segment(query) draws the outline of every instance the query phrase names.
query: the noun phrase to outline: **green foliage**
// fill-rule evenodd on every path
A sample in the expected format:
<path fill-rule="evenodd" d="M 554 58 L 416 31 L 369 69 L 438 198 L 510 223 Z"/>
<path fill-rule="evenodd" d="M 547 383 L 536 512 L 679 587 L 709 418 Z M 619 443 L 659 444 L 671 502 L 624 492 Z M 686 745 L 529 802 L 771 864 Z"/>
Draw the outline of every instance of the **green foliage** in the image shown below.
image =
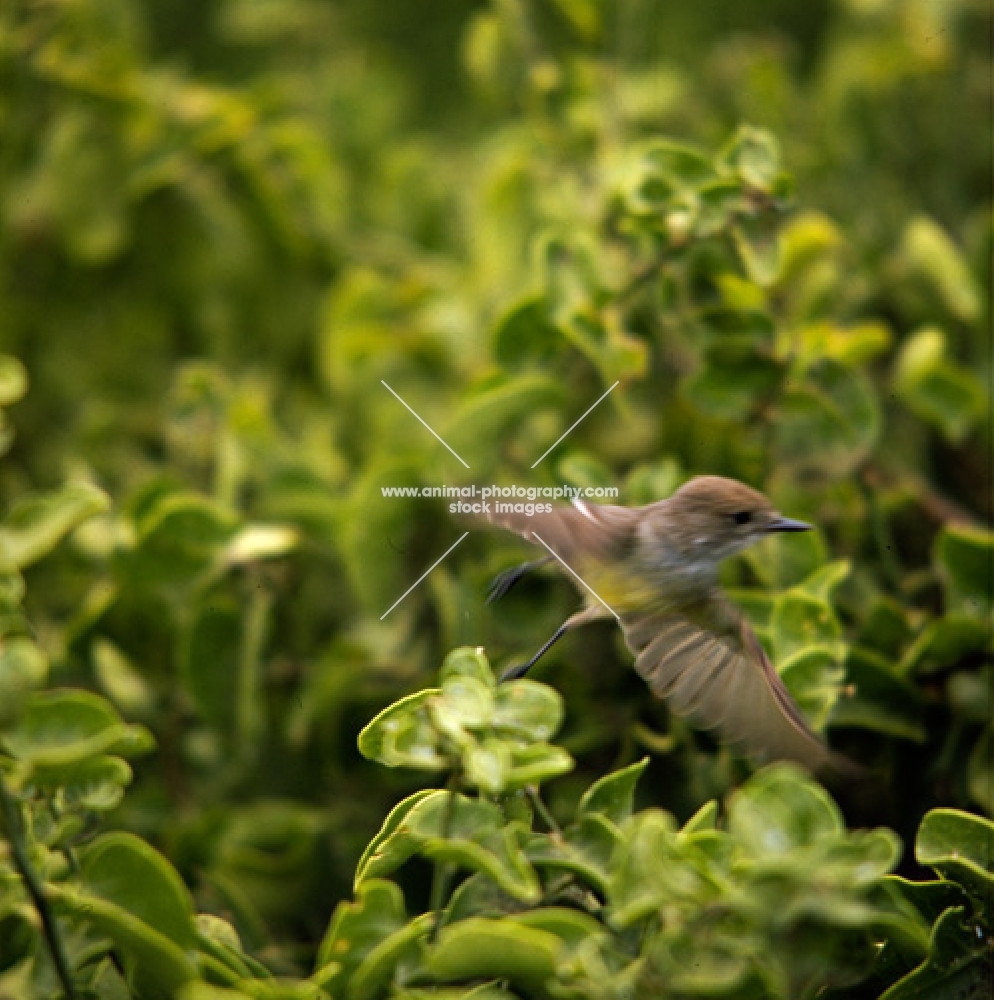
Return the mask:
<path fill-rule="evenodd" d="M 55 1000 L 71 976 L 78 997 L 262 998 L 763 997 L 951 997 L 981 991 L 990 977 L 992 746 L 990 249 L 987 11 L 971 0 L 693 5 L 515 0 L 422 6 L 374 0 L 224 0 L 216 4 L 8 0 L 0 19 L 0 996 Z M 876 787 L 830 796 L 796 769 L 752 768 L 669 714 L 638 682 L 609 622 L 556 644 L 531 679 L 496 685 L 495 672 L 535 650 L 576 606 L 572 591 L 539 573 L 489 609 L 482 595 L 521 544 L 468 537 L 394 608 L 390 607 L 464 531 L 436 498 L 383 496 L 385 487 L 456 485 L 619 486 L 619 504 L 651 503 L 702 472 L 742 478 L 818 531 L 774 538 L 723 567 L 724 579 L 812 726 L 875 774 Z M 418 423 L 384 383 L 454 449 L 459 459 Z"/>

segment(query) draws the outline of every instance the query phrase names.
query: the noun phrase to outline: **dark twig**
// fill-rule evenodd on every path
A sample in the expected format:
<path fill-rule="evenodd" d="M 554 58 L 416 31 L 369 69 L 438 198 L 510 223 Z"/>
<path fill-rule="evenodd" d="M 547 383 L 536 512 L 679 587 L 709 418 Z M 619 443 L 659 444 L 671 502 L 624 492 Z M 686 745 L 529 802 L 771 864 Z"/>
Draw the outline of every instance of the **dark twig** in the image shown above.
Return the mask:
<path fill-rule="evenodd" d="M 2 771 L 0 771 L 0 819 L 10 847 L 14 863 L 41 919 L 48 947 L 59 979 L 67 1000 L 79 1000 L 73 983 L 70 965 L 62 938 L 53 912 L 41 881 L 29 859 L 18 805 L 6 782 Z"/>

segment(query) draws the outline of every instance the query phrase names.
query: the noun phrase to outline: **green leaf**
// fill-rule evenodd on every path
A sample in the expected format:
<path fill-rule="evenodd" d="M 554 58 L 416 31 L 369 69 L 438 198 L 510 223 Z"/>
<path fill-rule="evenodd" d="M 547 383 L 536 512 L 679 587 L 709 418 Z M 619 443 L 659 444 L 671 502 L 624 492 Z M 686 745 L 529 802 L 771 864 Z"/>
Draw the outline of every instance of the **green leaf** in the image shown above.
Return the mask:
<path fill-rule="evenodd" d="M 905 646 L 911 635 L 909 617 L 904 608 L 896 601 L 884 595 L 878 595 L 873 598 L 861 624 L 857 639 L 859 644 L 870 648 L 888 657 L 896 658 Z"/>
<path fill-rule="evenodd" d="M 506 979 L 530 995 L 547 996 L 546 984 L 554 978 L 562 943 L 560 938 L 550 932 L 534 927 L 524 927 L 507 920 L 497 920 L 475 917 L 443 929 L 429 960 L 429 971 L 442 982 L 454 982 L 484 979 Z"/>
<path fill-rule="evenodd" d="M 116 808 L 122 800 L 125 788 L 130 784 L 133 776 L 131 767 L 122 758 L 111 756 L 100 756 L 82 762 L 74 766 L 68 775 L 60 771 L 53 776 L 44 772 L 34 778 L 41 788 L 60 792 L 67 809 L 77 809 L 98 812 L 107 812 Z"/>
<path fill-rule="evenodd" d="M 496 443 L 527 416 L 562 400 L 562 386 L 546 374 L 521 373 L 472 393 L 465 394 L 463 400 L 455 409 L 451 418 L 440 432 L 446 441 L 472 466 L 485 465 L 491 458 Z"/>
<path fill-rule="evenodd" d="M 994 765 L 994 724 L 990 724 L 975 745 L 968 762 L 968 786 L 971 798 L 990 816 L 994 817 Z"/>
<path fill-rule="evenodd" d="M 983 615 L 989 611 L 994 600 L 994 532 L 962 525 L 947 525 L 942 528 L 935 542 L 934 557 L 944 580 L 949 596 L 957 608 L 975 616 Z"/>
<path fill-rule="evenodd" d="M 815 646 L 827 651 L 840 652 L 841 629 L 830 604 L 795 589 L 778 596 L 774 606 L 771 622 L 771 632 L 773 637 L 776 662 L 780 665 L 793 655 Z"/>
<path fill-rule="evenodd" d="M 180 876 L 164 857 L 137 836 L 123 832 L 113 832 L 101 836 L 82 852 L 81 864 L 85 885 L 90 893 L 122 908 L 184 949 L 193 947 L 195 940 L 192 899 Z"/>
<path fill-rule="evenodd" d="M 487 802 L 470 800 L 454 792 L 427 798 L 415 806 L 401 824 L 395 836 L 409 834 L 417 845 L 417 849 L 427 856 L 485 873 L 510 894 L 525 901 L 533 901 L 538 898 L 540 890 L 538 881 L 519 844 L 519 829 L 516 824 L 506 824 L 499 808 Z"/>
<path fill-rule="evenodd" d="M 994 717 L 994 665 L 986 665 L 978 669 L 962 669 L 949 676 L 946 686 L 947 703 L 952 714 L 967 722 L 985 723 Z"/>
<path fill-rule="evenodd" d="M 359 733 L 358 746 L 363 756 L 390 767 L 404 766 L 430 770 L 444 770 L 452 764 L 440 749 L 438 735 L 428 715 L 427 706 L 431 700 L 441 695 L 441 689 L 426 689 L 401 699 L 381 712 Z"/>
<path fill-rule="evenodd" d="M 382 939 L 365 957 L 353 976 L 349 985 L 349 996 L 359 1000 L 372 1000 L 383 995 L 383 990 L 391 979 L 398 975 L 398 968 L 407 965 L 419 970 L 423 963 L 424 949 L 422 943 L 429 933 L 434 923 L 435 914 L 429 913 L 414 919 L 410 923 Z"/>
<path fill-rule="evenodd" d="M 573 450 L 564 454 L 556 463 L 556 471 L 564 482 L 577 487 L 595 489 L 613 485 L 614 479 L 613 472 L 603 460 L 585 450 Z"/>
<path fill-rule="evenodd" d="M 826 602 L 830 602 L 835 589 L 847 578 L 850 572 L 851 566 L 848 560 L 836 560 L 815 570 L 798 585 L 797 590 L 818 600 Z"/>
<path fill-rule="evenodd" d="M 880 414 L 876 391 L 861 371 L 827 358 L 815 363 L 801 378 L 792 378 L 780 401 L 779 413 L 775 421 L 778 449 L 781 460 L 802 469 L 811 469 L 841 475 L 853 468 L 874 447 L 880 431 Z"/>
<path fill-rule="evenodd" d="M 237 530 L 237 518 L 233 512 L 209 499 L 190 493 L 168 493 L 154 501 L 138 520 L 137 527 L 138 546 L 134 558 L 133 573 L 142 583 L 175 586 L 189 585 L 205 570 L 223 557 L 225 547 Z"/>
<path fill-rule="evenodd" d="M 641 159 L 646 175 L 662 178 L 673 188 L 685 188 L 694 187 L 714 179 L 715 173 L 710 158 L 696 147 L 666 139 L 654 139 L 641 149 Z"/>
<path fill-rule="evenodd" d="M 79 920 L 84 921 L 104 937 L 109 938 L 120 955 L 129 980 L 140 1000 L 173 1000 L 180 989 L 196 977 L 193 962 L 184 949 L 167 936 L 151 927 L 125 907 L 93 895 L 50 886 L 48 890 L 60 907 L 64 907 Z"/>
<path fill-rule="evenodd" d="M 832 709 L 829 721 L 832 726 L 863 728 L 920 743 L 925 742 L 924 706 L 920 691 L 893 670 L 888 661 L 871 651 L 855 647 L 848 652 L 845 664 L 845 690 Z"/>
<path fill-rule="evenodd" d="M 27 371 L 19 359 L 10 355 L 0 354 L 0 407 L 9 407 L 24 397 L 28 391 L 29 383 Z"/>
<path fill-rule="evenodd" d="M 604 926 L 592 917 L 575 909 L 563 907 L 540 907 L 535 909 L 507 917 L 508 921 L 523 927 L 549 932 L 559 938 L 569 950 L 575 948 L 591 938 L 603 934 Z"/>
<path fill-rule="evenodd" d="M 497 918 L 519 912 L 527 905 L 500 889 L 493 880 L 482 874 L 476 873 L 463 880 L 454 891 L 444 912 L 442 926 L 454 924 L 473 916 L 489 916 Z"/>
<path fill-rule="evenodd" d="M 481 744 L 474 744 L 463 752 L 463 765 L 466 781 L 470 784 L 489 794 L 495 795 L 506 791 L 508 773 L 510 769 L 510 749 L 502 742 L 495 740 L 488 740 Z"/>
<path fill-rule="evenodd" d="M 759 353 L 748 347 L 735 347 L 731 345 L 717 345 L 706 349 L 701 369 L 681 383 L 681 391 L 692 406 L 704 415 L 726 421 L 742 420 L 758 406 L 771 397 L 780 384 L 782 373 L 780 364 L 773 358 Z"/>
<path fill-rule="evenodd" d="M 444 683 L 448 679 L 458 677 L 470 678 L 491 689 L 495 688 L 496 684 L 492 669 L 483 647 L 460 647 L 450 652 L 443 662 L 440 673 L 440 682 Z"/>
<path fill-rule="evenodd" d="M 933 868 L 943 877 L 959 883 L 980 901 L 988 899 L 994 890 L 994 822 L 955 809 L 939 808 L 928 812 L 919 826 L 915 847 L 915 855 L 919 863 Z"/>
<path fill-rule="evenodd" d="M 767 538 L 759 545 L 751 547 L 743 553 L 743 558 L 758 578 L 769 586 L 781 590 L 802 584 L 825 564 L 827 549 L 822 533 L 817 529 L 794 533 L 777 533 Z M 800 587 L 798 592 L 816 596 L 808 588 Z"/>
<path fill-rule="evenodd" d="M 778 671 L 786 687 L 813 727 L 818 731 L 823 728 L 838 698 L 845 669 L 839 660 L 836 649 L 817 646 L 811 646 L 799 650 L 777 664 Z"/>
<path fill-rule="evenodd" d="M 512 746 L 510 750 L 510 766 L 507 773 L 503 790 L 510 791 L 531 785 L 537 785 L 570 772 L 574 766 L 573 758 L 567 751 L 557 746 L 546 744 L 535 744 L 522 747 Z"/>
<path fill-rule="evenodd" d="M 778 764 L 766 767 L 754 775 L 730 797 L 728 804 L 728 828 L 734 839 L 755 857 L 777 857 L 795 848 L 809 846 L 823 839 L 836 837 L 845 830 L 840 811 L 824 789 L 793 765 Z"/>
<path fill-rule="evenodd" d="M 620 844 L 621 835 L 617 827 L 601 814 L 591 812 L 582 816 L 564 832 L 563 839 L 537 835 L 528 840 L 525 850 L 529 861 L 538 868 L 570 873 L 602 896 L 608 896 L 610 887 L 610 869 L 613 854 Z"/>
<path fill-rule="evenodd" d="M 413 853 L 413 849 L 404 853 L 411 842 L 411 837 L 393 838 L 396 832 L 413 808 L 429 796 L 446 794 L 432 789 L 423 789 L 415 793 L 396 805 L 389 813 L 380 830 L 369 843 L 365 849 L 356 867 L 354 882 L 354 888 L 358 889 L 359 884 L 367 879 L 370 868 L 391 871 L 408 859 Z M 401 849 L 395 856 L 391 855 Z"/>
<path fill-rule="evenodd" d="M 41 686 L 47 677 L 49 667 L 48 660 L 41 648 L 32 640 L 23 636 L 14 636 L 0 641 L 0 729 L 13 722 L 20 713 L 24 700 L 31 691 Z"/>
<path fill-rule="evenodd" d="M 742 125 L 719 155 L 718 160 L 719 169 L 725 172 L 734 172 L 747 187 L 766 193 L 772 192 L 776 181 L 780 174 L 781 155 L 778 141 L 771 132 L 746 125 Z"/>
<path fill-rule="evenodd" d="M 566 345 L 559 330 L 548 318 L 543 297 L 530 296 L 510 308 L 498 321 L 493 332 L 492 339 L 495 358 L 503 367 L 513 369 L 534 365 L 548 364 Z"/>
<path fill-rule="evenodd" d="M 623 846 L 611 863 L 608 898 L 610 902 L 609 924 L 618 930 L 630 927 L 650 914 L 673 898 L 674 892 L 687 898 L 696 896 L 700 887 L 698 876 L 684 864 L 676 847 L 677 827 L 673 816 L 653 807 L 635 814 L 622 827 Z M 609 822 L 600 817 L 586 817 L 587 821 L 598 818 L 605 825 Z"/>
<path fill-rule="evenodd" d="M 108 510 L 111 502 L 102 490 L 85 483 L 68 484 L 56 491 L 27 498 L 16 503 L 0 527 L 0 564 L 21 569 L 36 562 L 53 550 L 64 537 L 85 521 Z"/>
<path fill-rule="evenodd" d="M 67 779 L 74 773 L 75 766 L 104 754 L 127 755 L 146 752 L 154 746 L 152 736 L 143 726 L 124 724 L 113 708 L 105 699 L 85 691 L 69 689 L 57 689 L 36 694 L 31 698 L 18 725 L 6 735 L 5 741 L 11 753 L 38 773 L 39 780 L 56 781 Z"/>
<path fill-rule="evenodd" d="M 603 30 L 604 4 L 599 0 L 551 0 L 555 7 L 579 37 L 589 42 L 595 42 L 600 39 Z"/>
<path fill-rule="evenodd" d="M 353 975 L 367 956 L 382 942 L 407 924 L 403 894 L 397 885 L 386 880 L 370 879 L 357 887 L 355 902 L 339 902 L 332 916 L 326 933 L 319 947 L 315 965 L 315 981 L 334 994 L 346 991 Z M 320 971 L 327 970 L 323 976 Z"/>
<path fill-rule="evenodd" d="M 499 808 L 490 802 L 472 800 L 456 793 L 435 791 L 417 800 L 409 799 L 394 811 L 375 841 L 375 849 L 364 854 L 357 877 L 357 883 L 392 873 L 417 852 L 485 874 L 512 896 L 527 901 L 536 899 L 539 892 L 538 881 L 519 844 L 519 828 L 517 824 L 506 824 Z"/>
<path fill-rule="evenodd" d="M 284 557 L 296 549 L 300 541 L 300 534 L 297 529 L 289 525 L 267 524 L 250 524 L 233 536 L 224 548 L 220 558 L 226 566 L 241 566 L 265 560 Z"/>
<path fill-rule="evenodd" d="M 961 614 L 947 614 L 941 618 L 930 622 L 921 632 L 905 653 L 900 663 L 899 672 L 906 676 L 912 674 L 924 676 L 942 671 L 959 663 L 962 659 L 985 649 L 989 639 L 989 629 L 982 620 Z"/>
<path fill-rule="evenodd" d="M 491 721 L 495 731 L 534 741 L 545 741 L 555 735 L 561 724 L 563 716 L 563 701 L 561 695 L 549 686 L 524 678 L 500 685 L 496 692 L 494 713 Z"/>
<path fill-rule="evenodd" d="M 944 912 L 932 929 L 927 958 L 922 964 L 883 993 L 879 1000 L 960 1000 L 965 997 L 982 997 L 988 989 L 994 969 L 994 960 L 980 928 L 966 920 L 966 910 L 962 907 L 952 907 Z"/>
<path fill-rule="evenodd" d="M 970 431 L 984 415 L 987 403 L 983 384 L 974 373 L 947 359 L 944 333 L 936 328 L 924 328 L 912 335 L 904 344 L 895 364 L 894 385 L 898 394 L 911 411 L 923 420 L 937 427 L 948 440 L 955 444 L 962 443 Z"/>
<path fill-rule="evenodd" d="M 712 799 L 702 805 L 680 830 L 681 835 L 689 836 L 702 831 L 714 831 L 717 827 L 717 820 L 719 809 L 717 800 Z"/>
<path fill-rule="evenodd" d="M 488 726 L 494 714 L 494 701 L 493 688 L 472 677 L 449 673 L 442 682 L 441 693 L 427 702 L 429 716 L 439 732 L 458 742 L 465 742 L 467 730 L 480 730 Z"/>
<path fill-rule="evenodd" d="M 236 706 L 232 694 L 237 685 L 239 654 L 242 641 L 242 618 L 240 610 L 233 601 L 221 599 L 196 609 L 181 653 L 179 671 L 180 680 L 204 720 L 225 736 L 231 736 L 234 725 Z"/>
<path fill-rule="evenodd" d="M 236 886 L 235 904 L 240 901 L 262 918 L 277 921 L 293 919 L 314 895 L 314 877 L 325 820 L 314 808 L 304 803 L 290 800 L 258 798 L 230 812 L 213 845 L 209 878 L 212 882 Z"/>
<path fill-rule="evenodd" d="M 122 709 L 136 715 L 147 715 L 154 705 L 154 694 L 144 678 L 117 646 L 107 638 L 97 637 L 90 648 L 94 670 L 99 685 L 111 700 Z"/>
<path fill-rule="evenodd" d="M 908 223 L 901 241 L 901 256 L 913 275 L 926 280 L 952 315 L 963 322 L 973 322 L 979 317 L 981 306 L 980 295 L 973 277 L 956 246 L 944 230 L 929 217 L 919 216 Z"/>
<path fill-rule="evenodd" d="M 766 212 L 761 215 L 741 217 L 730 229 L 733 244 L 748 279 L 761 288 L 768 288 L 776 282 L 781 269 L 778 217 L 771 212 Z"/>
<path fill-rule="evenodd" d="M 949 907 L 969 905 L 969 899 L 962 886 L 954 882 L 940 879 L 935 879 L 923 882 L 916 882 L 897 875 L 888 875 L 883 879 L 883 883 L 894 888 L 906 899 L 911 902 L 922 915 L 930 927 Z"/>
<path fill-rule="evenodd" d="M 577 808 L 578 818 L 591 813 L 600 814 L 618 825 L 632 814 L 635 787 L 640 777 L 649 763 L 650 758 L 646 757 L 634 764 L 599 779 L 588 788 L 581 798 Z"/>

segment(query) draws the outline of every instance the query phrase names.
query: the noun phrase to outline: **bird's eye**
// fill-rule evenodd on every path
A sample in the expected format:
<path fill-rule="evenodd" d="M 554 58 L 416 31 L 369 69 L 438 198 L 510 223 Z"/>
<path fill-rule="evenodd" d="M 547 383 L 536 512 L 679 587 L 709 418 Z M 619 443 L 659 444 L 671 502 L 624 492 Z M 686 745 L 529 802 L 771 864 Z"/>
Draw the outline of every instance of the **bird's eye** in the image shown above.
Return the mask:
<path fill-rule="evenodd" d="M 743 525 L 750 522 L 752 517 L 751 513 L 748 511 L 739 511 L 734 514 L 733 517 L 734 522 L 738 525 Z"/>

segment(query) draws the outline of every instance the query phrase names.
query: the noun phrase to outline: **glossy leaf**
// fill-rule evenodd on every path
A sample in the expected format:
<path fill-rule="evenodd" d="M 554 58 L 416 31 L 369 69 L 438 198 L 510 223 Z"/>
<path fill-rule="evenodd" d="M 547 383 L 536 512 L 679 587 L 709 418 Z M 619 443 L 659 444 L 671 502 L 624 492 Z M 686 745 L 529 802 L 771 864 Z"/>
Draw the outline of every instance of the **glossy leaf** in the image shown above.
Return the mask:
<path fill-rule="evenodd" d="M 954 809 L 940 808 L 931 810 L 921 822 L 915 844 L 915 854 L 919 863 L 934 868 L 941 876 L 961 884 L 980 900 L 988 899 L 994 887 L 994 822 Z"/>
<path fill-rule="evenodd" d="M 584 793 L 577 808 L 578 817 L 590 814 L 602 815 L 617 825 L 630 817 L 632 812 L 636 784 L 650 761 L 646 756 L 641 761 L 599 779 Z"/>
<path fill-rule="evenodd" d="M 13 405 L 26 395 L 28 388 L 28 374 L 22 362 L 12 355 L 2 354 L 0 358 L 0 406 L 5 407 Z"/>
<path fill-rule="evenodd" d="M 195 937 L 192 900 L 181 878 L 164 857 L 139 838 L 130 833 L 107 833 L 86 848 L 80 859 L 86 886 L 91 893 L 122 908 L 184 949 L 192 947 Z"/>
<path fill-rule="evenodd" d="M 755 775 L 732 796 L 728 804 L 729 832 L 757 856 L 775 856 L 793 848 L 811 845 L 823 839 L 838 835 L 843 829 L 842 818 L 837 806 L 820 786 L 789 765 L 780 765 L 767 768 Z"/>
<path fill-rule="evenodd" d="M 891 987 L 882 995 L 881 1000 L 917 1000 L 924 997 L 934 1000 L 956 1000 L 963 997 L 982 996 L 989 985 L 994 966 L 984 932 L 977 926 L 966 922 L 966 911 L 961 907 L 952 907 L 943 913 L 933 928 L 926 960 L 916 969 Z"/>
<path fill-rule="evenodd" d="M 918 277 L 923 278 L 931 285 L 953 317 L 970 323 L 977 318 L 980 308 L 979 294 L 974 281 L 958 249 L 943 229 L 934 220 L 920 215 L 908 224 L 903 234 L 901 250 L 908 267 Z"/>
<path fill-rule="evenodd" d="M 973 372 L 963 368 L 947 358 L 944 334 L 934 328 L 925 328 L 915 333 L 903 346 L 896 363 L 894 381 L 898 393 L 910 409 L 923 420 L 937 427 L 948 440 L 960 444 L 985 413 L 986 399 L 983 385 Z"/>
<path fill-rule="evenodd" d="M 449 766 L 448 758 L 443 755 L 438 744 L 438 736 L 428 717 L 427 708 L 428 702 L 442 693 L 439 689 L 427 689 L 407 697 L 386 708 L 362 729 L 358 739 L 359 748 L 363 755 L 391 767 L 406 766 L 439 771 Z"/>
<path fill-rule="evenodd" d="M 398 886 L 386 880 L 370 879 L 357 887 L 355 902 L 339 902 L 319 947 L 315 965 L 317 973 L 316 980 L 321 986 L 332 991 L 343 991 L 349 987 L 350 980 L 363 961 L 383 941 L 406 925 L 407 921 L 403 896 Z"/>
<path fill-rule="evenodd" d="M 65 536 L 87 520 L 109 509 L 110 500 L 102 490 L 84 482 L 67 485 L 56 491 L 21 500 L 10 512 L 0 526 L 0 563 L 20 569 L 33 564 L 53 550 Z"/>
<path fill-rule="evenodd" d="M 935 558 L 942 572 L 951 597 L 957 605 L 971 615 L 980 615 L 990 606 L 994 589 L 992 578 L 994 562 L 994 532 L 964 526 L 950 525 L 943 528 L 935 543 Z"/>
<path fill-rule="evenodd" d="M 801 468 L 819 469 L 832 474 L 843 474 L 861 460 L 876 441 L 880 427 L 879 406 L 873 389 L 859 370 L 825 358 L 797 380 L 791 379 L 781 398 L 776 425 L 780 458 Z M 812 448 L 811 443 L 816 441 L 819 447 Z"/>
<path fill-rule="evenodd" d="M 79 690 L 66 689 L 49 691 L 35 695 L 28 704 L 16 728 L 6 735 L 7 746 L 14 755 L 49 781 L 64 780 L 74 773 L 74 768 L 104 754 L 132 755 L 147 752 L 155 745 L 151 735 L 143 726 L 125 724 L 110 704 L 101 697 Z"/>
<path fill-rule="evenodd" d="M 920 693 L 898 673 L 888 661 L 871 651 L 853 647 L 845 660 L 845 688 L 831 710 L 830 723 L 834 726 L 851 726 L 868 729 L 921 743 L 925 741 L 924 707 Z"/>
<path fill-rule="evenodd" d="M 471 981 L 481 979 L 506 979 L 532 993 L 545 996 L 545 985 L 555 974 L 558 957 L 562 946 L 560 938 L 545 930 L 521 926 L 509 921 L 497 921 L 479 917 L 466 920 L 444 929 L 429 960 L 429 968 L 433 975 L 444 982 Z"/>

